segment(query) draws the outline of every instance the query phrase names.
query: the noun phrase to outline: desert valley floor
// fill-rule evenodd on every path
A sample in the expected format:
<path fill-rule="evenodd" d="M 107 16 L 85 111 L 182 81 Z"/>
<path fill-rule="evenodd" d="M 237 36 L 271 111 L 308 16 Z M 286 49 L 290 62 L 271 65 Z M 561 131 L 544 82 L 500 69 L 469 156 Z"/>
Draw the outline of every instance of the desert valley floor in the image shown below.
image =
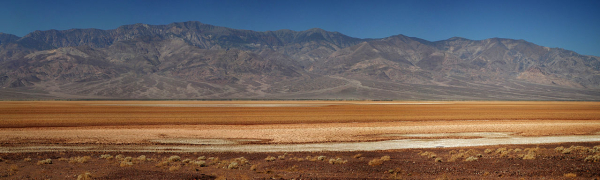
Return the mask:
<path fill-rule="evenodd" d="M 600 177 L 600 102 L 569 102 L 489 101 L 473 102 L 449 101 L 177 101 L 0 101 L 0 178 L 11 179 L 121 179 L 384 179 L 492 179 L 497 178 L 522 179 L 569 179 L 576 178 L 591 179 Z"/>

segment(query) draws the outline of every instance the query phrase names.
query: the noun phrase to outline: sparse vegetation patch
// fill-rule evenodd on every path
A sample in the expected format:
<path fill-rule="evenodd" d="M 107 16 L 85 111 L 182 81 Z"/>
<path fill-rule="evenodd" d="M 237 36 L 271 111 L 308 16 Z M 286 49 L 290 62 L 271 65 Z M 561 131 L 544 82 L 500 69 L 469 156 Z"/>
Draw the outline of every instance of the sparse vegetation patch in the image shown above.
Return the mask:
<path fill-rule="evenodd" d="M 44 159 L 46 160 L 41 160 L 37 162 L 38 165 L 47 164 L 52 164 L 52 159 Z"/>
<path fill-rule="evenodd" d="M 382 164 L 386 161 L 389 161 L 391 159 L 390 156 L 382 156 L 381 158 L 377 158 L 373 159 L 367 163 L 369 164 L 367 165 L 373 166 L 377 166 Z"/>

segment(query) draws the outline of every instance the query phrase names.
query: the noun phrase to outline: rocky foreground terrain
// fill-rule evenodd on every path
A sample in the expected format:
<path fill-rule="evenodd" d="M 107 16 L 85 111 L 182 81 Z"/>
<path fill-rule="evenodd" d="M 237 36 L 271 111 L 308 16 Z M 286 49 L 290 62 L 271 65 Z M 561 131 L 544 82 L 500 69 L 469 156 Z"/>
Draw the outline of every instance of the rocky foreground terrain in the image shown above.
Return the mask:
<path fill-rule="evenodd" d="M 597 153 L 600 147 L 593 143 L 563 144 L 476 147 L 398 150 L 357 152 L 251 153 L 179 153 L 115 152 L 73 152 L 39 153 L 22 153 L 0 154 L 0 178 L 7 179 L 379 179 L 544 179 L 600 179 L 600 157 Z"/>
<path fill-rule="evenodd" d="M 470 40 L 458 37 L 432 42 L 417 38 L 400 35 L 379 39 L 361 39 L 319 29 L 300 31 L 282 30 L 261 32 L 234 29 L 193 22 L 184 22 L 165 25 L 151 25 L 143 24 L 125 25 L 113 30 L 83 29 L 35 31 L 23 37 L 0 33 L 0 99 L 365 99 L 444 100 L 600 100 L 600 57 L 581 55 L 569 50 L 544 47 L 522 40 L 495 38 L 480 40 Z"/>

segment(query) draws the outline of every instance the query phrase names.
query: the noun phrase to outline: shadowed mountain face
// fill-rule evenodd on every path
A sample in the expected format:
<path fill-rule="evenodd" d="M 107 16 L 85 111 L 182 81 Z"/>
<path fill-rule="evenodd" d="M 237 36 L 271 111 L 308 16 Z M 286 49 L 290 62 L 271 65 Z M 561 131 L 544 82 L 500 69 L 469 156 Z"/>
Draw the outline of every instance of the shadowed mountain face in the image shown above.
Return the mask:
<path fill-rule="evenodd" d="M 139 24 L 123 26 L 113 30 L 85 29 L 35 31 L 23 37 L 0 33 L 0 98 L 7 99 L 228 99 L 394 99 L 421 100 L 600 100 L 600 57 L 585 56 L 563 49 L 543 47 L 521 40 L 495 38 L 476 41 L 460 38 L 431 42 L 416 38 L 399 35 L 381 39 L 360 39 L 320 29 L 301 31 L 282 30 L 262 32 L 239 30 L 193 22 L 185 22 L 166 25 L 151 25 Z"/>

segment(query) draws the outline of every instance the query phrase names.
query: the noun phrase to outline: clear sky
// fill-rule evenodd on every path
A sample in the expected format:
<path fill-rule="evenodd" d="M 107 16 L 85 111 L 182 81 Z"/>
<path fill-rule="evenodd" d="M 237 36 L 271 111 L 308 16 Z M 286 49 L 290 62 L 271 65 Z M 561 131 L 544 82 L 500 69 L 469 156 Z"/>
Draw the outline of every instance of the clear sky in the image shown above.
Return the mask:
<path fill-rule="evenodd" d="M 114 29 L 122 25 L 140 23 L 156 25 L 188 21 L 199 21 L 203 23 L 233 28 L 260 31 L 287 29 L 299 31 L 317 27 L 330 31 L 336 31 L 353 37 L 364 38 L 381 38 L 399 34 L 435 41 L 456 37 L 478 40 L 496 37 L 516 39 L 522 39 L 542 46 L 563 48 L 587 55 L 600 56 L 600 0 L 471 0 L 416 0 L 412 1 L 394 0 L 389 1 L 377 0 L 276 0 L 272 1 L 262 0 L 247 0 L 229 1 L 225 0 L 205 1 L 196 0 L 192 1 L 174 0 L 167 1 L 137 0 L 5 0 L 0 3 L 0 32 L 23 36 L 35 30 L 85 28 Z"/>

